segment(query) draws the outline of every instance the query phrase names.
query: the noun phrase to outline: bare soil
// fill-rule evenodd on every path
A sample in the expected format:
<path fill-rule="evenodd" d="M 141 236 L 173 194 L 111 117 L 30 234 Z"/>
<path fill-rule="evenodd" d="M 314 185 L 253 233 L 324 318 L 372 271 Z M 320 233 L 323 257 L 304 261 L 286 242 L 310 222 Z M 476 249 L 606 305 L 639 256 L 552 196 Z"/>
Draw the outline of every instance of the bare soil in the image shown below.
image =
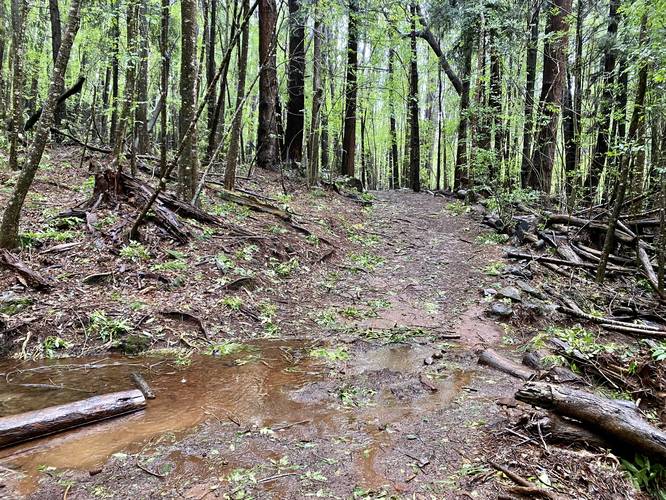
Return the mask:
<path fill-rule="evenodd" d="M 98 226 L 75 225 L 72 238 L 62 242 L 39 236 L 19 254 L 26 263 L 55 282 L 53 290 L 35 293 L 19 284 L 14 274 L 2 270 L 0 287 L 28 300 L 4 319 L 7 360 L 0 365 L 0 414 L 9 414 L 77 399 L 87 394 L 130 388 L 129 372 L 141 371 L 158 394 L 143 412 L 0 451 L 0 494 L 8 498 L 312 498 L 498 498 L 515 485 L 490 465 L 494 461 L 564 498 L 643 498 L 624 477 L 617 458 L 605 450 L 589 451 L 552 446 L 514 430 L 514 422 L 530 409 L 512 398 L 521 381 L 478 364 L 476 351 L 489 346 L 519 361 L 522 348 L 539 327 L 555 320 L 519 313 L 503 324 L 488 314 L 482 290 L 510 283 L 513 277 L 488 275 L 502 259 L 502 248 L 476 239 L 485 231 L 472 213 L 459 214 L 449 199 L 401 191 L 379 193 L 369 209 L 327 190 L 306 191 L 297 181 L 285 180 L 289 198 L 281 197 L 281 180 L 274 174 L 261 173 L 242 187 L 290 206 L 298 223 L 319 237 L 307 236 L 274 217 L 223 204 L 209 192 L 202 206 L 224 215 L 228 228 L 192 227 L 195 235 L 187 245 L 172 244 L 154 227 L 143 232 L 147 258 L 131 258 L 109 238 L 115 227 L 133 215 L 128 206 L 104 208 L 96 214 Z M 85 178 L 70 150 L 51 151 L 50 168 L 41 172 L 25 218 L 24 232 L 42 233 L 53 226 L 51 216 L 86 199 L 91 186 L 72 183 Z M 107 319 L 127 321 L 130 330 L 103 336 L 92 319 L 102 311 Z M 127 339 L 135 337 L 143 352 L 128 357 Z M 49 349 L 47 337 L 60 337 L 65 345 Z M 4 178 L 0 202 L 6 198 L 12 178 Z M 233 234 L 234 225 L 254 235 L 242 239 Z M 239 278 L 248 278 L 237 291 L 227 288 Z M 30 387 L 38 383 L 63 387 L 55 390 Z M 63 243 L 81 243 L 61 251 L 52 250 Z M 29 361 L 49 354 L 56 360 Z"/>

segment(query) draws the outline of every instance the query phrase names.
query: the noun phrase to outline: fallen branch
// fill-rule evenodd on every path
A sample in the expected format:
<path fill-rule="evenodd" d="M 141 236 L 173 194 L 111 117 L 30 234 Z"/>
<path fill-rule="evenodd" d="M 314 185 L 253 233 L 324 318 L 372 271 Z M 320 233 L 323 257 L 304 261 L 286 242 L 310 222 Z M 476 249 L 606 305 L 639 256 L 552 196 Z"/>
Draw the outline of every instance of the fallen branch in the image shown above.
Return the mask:
<path fill-rule="evenodd" d="M 531 370 L 518 364 L 511 360 L 499 354 L 495 351 L 491 349 L 487 349 L 479 353 L 479 363 L 489 366 L 517 378 L 524 380 L 529 380 L 536 374 Z"/>
<path fill-rule="evenodd" d="M 38 272 L 31 269 L 21 260 L 7 250 L 0 250 L 0 267 L 4 267 L 17 273 L 24 284 L 35 289 L 47 289 L 52 287 L 52 283 L 46 279 Z"/>
<path fill-rule="evenodd" d="M 577 420 L 587 427 L 605 438 L 629 448 L 658 458 L 662 461 L 666 460 L 666 433 L 648 423 L 640 415 L 636 407 L 630 402 L 620 402 L 608 399 L 586 392 L 562 386 L 557 386 L 536 382 L 528 382 L 514 395 L 517 400 L 556 412 L 557 414 Z"/>

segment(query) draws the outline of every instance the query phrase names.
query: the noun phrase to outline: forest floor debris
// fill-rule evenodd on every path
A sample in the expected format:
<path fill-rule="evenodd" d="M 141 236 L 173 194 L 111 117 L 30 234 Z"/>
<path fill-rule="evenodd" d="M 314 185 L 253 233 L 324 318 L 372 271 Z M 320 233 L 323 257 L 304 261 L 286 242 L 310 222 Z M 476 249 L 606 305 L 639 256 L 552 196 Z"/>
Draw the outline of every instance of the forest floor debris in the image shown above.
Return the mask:
<path fill-rule="evenodd" d="M 56 216 L 90 197 L 93 183 L 69 163 L 67 149 L 50 151 L 51 166 L 41 173 L 28 205 L 21 260 L 54 282 L 49 291 L 37 292 L 18 282 L 15 273 L 2 271 L 2 286 L 26 301 L 3 316 L 9 359 L 0 368 L 13 385 L 3 384 L 0 408 L 9 413 L 43 407 L 54 400 L 81 400 L 81 392 L 132 389 L 131 373 L 141 373 L 157 394 L 140 417 L 130 416 L 0 452 L 0 479 L 8 491 L 36 498 L 79 498 L 144 496 L 300 498 L 310 495 L 367 498 L 429 496 L 495 498 L 517 487 L 493 463 L 530 483 L 517 486 L 551 497 L 645 498 L 630 482 L 618 458 L 607 451 L 588 451 L 545 443 L 520 420 L 534 409 L 512 398 L 523 382 L 478 362 L 476 352 L 487 348 L 517 363 L 526 347 L 542 348 L 552 340 L 564 337 L 593 362 L 583 335 L 565 333 L 573 327 L 567 317 L 562 326 L 539 279 L 528 280 L 529 265 L 512 267 L 503 259 L 503 249 L 473 217 L 456 209 L 448 199 L 402 191 L 378 193 L 369 209 L 327 190 L 307 190 L 286 178 L 288 195 L 281 191 L 279 179 L 262 173 L 242 188 L 272 199 L 266 202 L 294 215 L 309 232 L 297 231 L 282 217 L 216 199 L 213 189 L 202 198 L 202 208 L 224 219 L 221 227 L 185 221 L 194 236 L 180 245 L 149 223 L 140 244 L 120 245 L 109 234 L 132 219 L 130 207 L 99 208 L 95 220 Z M 500 321 L 486 313 L 491 302 L 512 303 L 513 316 Z M 46 178 L 68 186 L 72 177 L 81 178 L 81 186 L 67 189 L 45 182 Z M 75 387 L 78 391 L 37 388 L 33 384 Z M 59 244 L 82 244 L 44 253 Z M 46 363 L 31 360 L 42 357 L 54 358 Z"/>

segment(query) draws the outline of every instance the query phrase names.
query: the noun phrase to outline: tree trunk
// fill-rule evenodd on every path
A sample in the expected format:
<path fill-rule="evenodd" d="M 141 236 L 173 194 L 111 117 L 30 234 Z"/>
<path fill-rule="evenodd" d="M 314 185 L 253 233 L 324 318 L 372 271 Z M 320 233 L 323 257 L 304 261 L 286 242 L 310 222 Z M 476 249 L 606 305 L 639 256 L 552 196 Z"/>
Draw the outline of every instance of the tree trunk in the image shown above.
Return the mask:
<path fill-rule="evenodd" d="M 468 32 L 464 34 L 463 49 L 463 67 L 462 90 L 460 101 L 459 114 L 459 121 L 457 133 L 458 138 L 457 143 L 456 160 L 454 176 L 454 189 L 459 189 L 465 186 L 467 177 L 468 155 L 468 128 L 469 118 L 468 114 L 470 99 L 470 84 L 473 46 L 472 41 L 472 33 Z"/>
<path fill-rule="evenodd" d="M 269 169 L 276 169 L 277 157 L 277 130 L 276 113 L 277 87 L 276 56 L 275 52 L 276 42 L 277 9 L 275 0 L 259 0 L 259 58 L 261 63 L 259 81 L 259 112 L 257 142 L 257 164 L 260 168 Z"/>
<path fill-rule="evenodd" d="M 353 177 L 355 173 L 356 126 L 357 102 L 357 83 L 358 61 L 358 25 L 359 7 L 358 0 L 349 0 L 348 34 L 347 53 L 347 64 L 345 88 L 345 104 L 344 127 L 342 151 L 341 171 L 343 175 Z"/>
<path fill-rule="evenodd" d="M 244 23 L 241 37 L 240 52 L 238 56 L 238 75 L 236 95 L 236 109 L 231 128 L 231 135 L 224 178 L 224 187 L 229 190 L 234 190 L 235 186 L 237 164 L 243 120 L 243 111 L 245 96 L 245 86 L 248 54 L 249 38 L 249 23 Z M 247 16 L 250 9 L 249 0 L 243 0 L 242 13 L 243 19 Z"/>
<path fill-rule="evenodd" d="M 410 188 L 415 192 L 420 192 L 420 140 L 419 117 L 419 93 L 416 30 L 416 18 L 417 12 L 416 5 L 413 1 L 410 6 L 411 16 L 411 34 L 410 87 L 409 98 L 410 120 Z"/>
<path fill-rule="evenodd" d="M 198 160 L 196 123 L 192 123 L 197 113 L 197 76 L 198 72 L 197 51 L 197 0 L 181 0 L 181 30 L 182 34 L 181 57 L 180 92 L 181 105 L 179 118 L 181 135 L 180 139 L 183 143 L 183 151 L 179 160 L 179 185 L 180 196 L 183 201 L 189 201 L 193 198 L 196 188 L 199 164 Z M 189 126 L 193 127 L 190 133 L 185 134 Z"/>
<path fill-rule="evenodd" d="M 160 49 L 161 53 L 160 82 L 161 99 L 163 104 L 160 120 L 160 175 L 166 171 L 167 165 L 167 145 L 168 123 L 168 99 L 170 56 L 168 52 L 168 39 L 170 15 L 170 7 L 169 0 L 161 0 L 160 33 Z"/>
<path fill-rule="evenodd" d="M 115 0 L 112 5 L 113 13 L 113 19 L 111 29 L 112 72 L 112 109 L 109 142 L 113 145 L 115 140 L 118 123 L 118 117 L 120 104 L 119 99 L 119 58 L 120 36 L 120 0 Z"/>
<path fill-rule="evenodd" d="M 504 120 L 502 116 L 502 81 L 501 60 L 497 45 L 497 33 L 492 29 L 489 36 L 490 54 L 490 77 L 489 100 L 489 107 L 490 117 L 494 139 L 494 149 L 497 159 L 489 164 L 490 182 L 495 181 L 498 186 L 501 171 L 497 167 L 498 162 L 501 168 L 505 160 L 504 153 Z"/>
<path fill-rule="evenodd" d="M 148 84 L 149 30 L 147 12 L 147 0 L 139 0 L 138 15 L 137 23 L 139 40 L 138 43 L 138 54 L 139 60 L 137 64 L 138 70 L 136 77 L 136 112 L 135 116 L 136 138 L 136 154 L 142 155 L 147 153 L 149 149 L 148 114 Z"/>
<path fill-rule="evenodd" d="M 9 138 L 10 142 L 8 165 L 11 170 L 18 170 L 18 157 L 19 135 L 22 128 L 24 100 L 23 93 L 24 75 L 25 31 L 28 12 L 28 7 L 27 0 L 11 0 L 12 29 L 12 108 Z"/>
<path fill-rule="evenodd" d="M 208 87 L 215 77 L 215 52 L 216 44 L 217 0 L 210 0 L 208 29 L 206 35 L 206 81 Z M 215 128 L 217 124 L 215 118 L 216 92 L 214 88 L 208 95 L 207 100 L 207 128 L 209 136 Z M 206 161 L 209 161 L 212 151 L 208 148 Z"/>
<path fill-rule="evenodd" d="M 566 57 L 568 34 L 568 17 L 571 11 L 571 0 L 552 0 L 549 5 L 548 14 L 548 19 L 545 32 L 543 73 L 539 112 L 540 122 L 536 145 L 532 161 L 535 175 L 530 179 L 530 187 L 549 193 L 551 189 L 551 180 L 557 143 L 558 129 L 558 120 L 562 104 L 562 98 L 567 62 Z"/>
<path fill-rule="evenodd" d="M 284 151 L 283 155 L 289 163 L 300 163 L 302 159 L 305 100 L 304 85 L 305 61 L 305 15 L 301 7 L 301 0 L 288 0 L 289 14 L 289 47 L 287 121 L 285 135 Z"/>
<path fill-rule="evenodd" d="M 617 51 L 615 45 L 618 27 L 619 15 L 618 10 L 621 0 L 609 0 L 609 13 L 606 46 L 603 62 L 602 93 L 598 115 L 600 120 L 598 126 L 596 142 L 592 156 L 592 161 L 589 174 L 588 184 L 592 192 L 599 187 L 599 183 L 606 161 L 609 150 L 609 139 L 614 90 L 613 90 Z"/>
<path fill-rule="evenodd" d="M 80 11 L 80 0 L 71 0 L 66 31 L 62 40 L 59 53 L 54 67 L 48 94 L 42 113 L 37 125 L 33 141 L 29 151 L 26 164 L 22 168 L 2 218 L 0 226 L 0 248 L 12 248 L 17 245 L 19 224 L 21 209 L 40 163 L 49 135 L 53 121 L 56 104 L 64 86 L 64 78 L 73 42 L 79 27 Z"/>
<path fill-rule="evenodd" d="M 622 445 L 634 451 L 639 451 L 666 461 L 666 434 L 642 419 L 633 402 L 610 400 L 590 393 L 561 386 L 532 382 L 526 384 L 516 393 L 515 398 L 526 403 L 554 411 L 560 415 L 575 419 L 584 424 L 588 429 Z"/>
<path fill-rule="evenodd" d="M 146 407 L 146 400 L 141 391 L 137 389 L 94 396 L 83 400 L 19 414 L 0 418 L 0 447 L 5 447 L 58 432 L 141 410 Z"/>
<path fill-rule="evenodd" d="M 400 189 L 400 171 L 397 130 L 395 104 L 395 89 L 394 60 L 395 54 L 394 49 L 390 48 L 388 56 L 388 67 L 389 89 L 388 101 L 389 111 L 390 147 L 390 156 L 391 180 L 390 187 L 393 189 Z"/>
<path fill-rule="evenodd" d="M 322 36 L 321 32 L 322 26 L 321 13 L 316 0 L 313 7 L 314 24 L 313 33 L 313 54 L 312 95 L 312 104 L 311 115 L 310 136 L 308 142 L 308 164 L 307 179 L 310 186 L 318 184 L 320 175 L 319 170 L 320 125 L 320 115 L 324 92 L 324 85 L 322 79 L 322 58 L 321 54 Z"/>
<path fill-rule="evenodd" d="M 62 39 L 60 14 L 58 0 L 49 0 L 49 13 L 51 29 L 52 60 L 54 65 L 58 54 Z M 62 119 L 65 113 L 65 105 L 55 110 L 55 118 L 54 125 L 56 128 L 60 128 Z"/>
<path fill-rule="evenodd" d="M 533 169 L 531 153 L 534 122 L 534 96 L 538 50 L 539 26 L 540 6 L 542 2 L 538 1 L 532 10 L 528 22 L 529 36 L 527 52 L 526 71 L 525 101 L 524 114 L 523 139 L 523 148 L 521 166 L 521 184 L 523 188 L 527 188 L 533 175 Z"/>

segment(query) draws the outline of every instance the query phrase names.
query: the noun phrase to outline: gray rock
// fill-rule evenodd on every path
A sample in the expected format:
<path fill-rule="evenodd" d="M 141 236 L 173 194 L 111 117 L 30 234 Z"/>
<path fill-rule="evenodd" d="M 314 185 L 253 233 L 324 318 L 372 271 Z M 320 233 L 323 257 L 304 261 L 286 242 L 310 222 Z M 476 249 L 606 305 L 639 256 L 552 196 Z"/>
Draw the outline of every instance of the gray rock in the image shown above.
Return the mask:
<path fill-rule="evenodd" d="M 505 267 L 503 274 L 517 276 L 523 278 L 528 279 L 532 278 L 533 274 L 529 269 L 521 266 L 517 266 L 509 266 Z"/>
<path fill-rule="evenodd" d="M 506 298 L 510 299 L 515 302 L 521 302 L 522 298 L 520 292 L 516 287 L 508 286 L 501 289 L 497 292 L 497 295 L 502 298 Z"/>
<path fill-rule="evenodd" d="M 537 289 L 533 287 L 533 286 L 526 282 L 521 280 L 517 280 L 515 284 L 519 288 L 526 293 L 537 296 L 540 295 L 540 294 Z"/>
<path fill-rule="evenodd" d="M 495 315 L 502 317 L 510 317 L 513 313 L 513 309 L 511 305 L 503 302 L 493 302 L 491 305 L 491 312 Z"/>
<path fill-rule="evenodd" d="M 497 292 L 495 289 L 491 288 L 487 288 L 483 290 L 484 297 L 485 296 L 487 297 L 494 296 L 498 293 Z"/>

